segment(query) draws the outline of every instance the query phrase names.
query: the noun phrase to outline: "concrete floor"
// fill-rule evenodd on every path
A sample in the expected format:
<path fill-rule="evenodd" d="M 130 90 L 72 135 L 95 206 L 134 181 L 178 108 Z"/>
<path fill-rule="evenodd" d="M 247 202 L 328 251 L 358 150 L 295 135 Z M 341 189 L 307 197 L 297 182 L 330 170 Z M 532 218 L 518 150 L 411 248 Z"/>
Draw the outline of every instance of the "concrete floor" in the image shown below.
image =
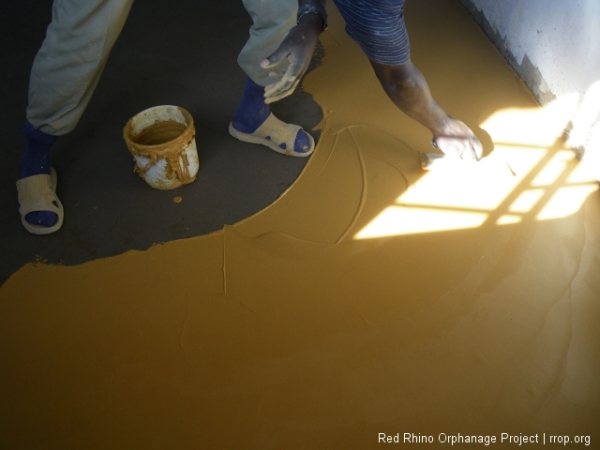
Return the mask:
<path fill-rule="evenodd" d="M 369 449 L 382 447 L 382 434 L 404 448 L 426 436 L 432 448 L 449 448 L 448 439 L 496 439 L 499 448 L 518 448 L 523 439 L 537 439 L 531 448 L 581 448 L 599 446 L 600 392 L 600 198 L 597 185 L 560 139 L 562 107 L 542 109 L 456 0 L 419 0 L 406 2 L 407 26 L 411 35 L 413 60 L 422 69 L 437 99 L 452 114 L 469 124 L 484 143 L 486 156 L 480 163 L 455 163 L 427 172 L 420 169 L 419 154 L 431 149 L 429 132 L 404 115 L 386 98 L 364 55 L 345 33 L 343 20 L 330 4 L 330 28 L 321 36 L 323 63 L 303 80 L 306 90 L 324 111 L 317 148 L 289 190 L 259 213 L 213 233 L 167 241 L 143 251 L 125 251 L 137 228 L 167 229 L 165 240 L 178 236 L 164 224 L 202 182 L 172 193 L 155 193 L 131 172 L 131 159 L 120 141 L 120 129 L 130 115 L 151 104 L 163 103 L 163 90 L 148 88 L 148 97 L 137 92 L 132 111 L 113 110 L 97 95 L 97 113 L 87 114 L 88 131 L 100 117 L 111 117 L 95 134 L 75 134 L 75 141 L 93 146 L 110 133 L 115 145 L 115 158 L 106 158 L 112 172 L 88 163 L 90 173 L 98 172 L 91 189 L 77 157 L 103 154 L 101 149 L 73 154 L 69 146 L 60 152 L 65 179 L 63 202 L 76 206 L 71 231 L 52 241 L 56 248 L 76 245 L 77 212 L 91 223 L 95 213 L 115 214 L 102 233 L 92 234 L 119 254 L 106 258 L 93 258 L 100 245 L 79 252 L 89 261 L 72 265 L 11 263 L 17 270 L 0 286 L 0 449 Z M 225 131 L 230 111 L 215 115 L 189 103 L 189 94 L 180 101 L 228 144 L 205 155 L 207 167 L 224 155 L 223 171 L 228 170 L 235 158 L 249 161 L 264 153 L 275 164 L 305 164 L 248 146 L 246 154 L 228 152 L 229 141 Z M 166 23 L 188 23 L 184 29 L 196 29 L 186 10 L 179 18 L 161 4 L 160 11 L 138 2 Z M 100 87 L 135 91 L 139 77 L 119 79 Z M 114 196 L 144 191 L 143 202 L 133 195 L 112 212 Z M 125 32 L 122 51 L 130 55 L 140 40 Z M 205 88 L 205 100 L 214 109 L 222 96 Z M 14 208 L 8 243 L 20 230 Z M 217 172 L 223 186 L 240 181 Z M 214 86 L 229 78 L 213 69 Z M 161 213 L 165 219 L 141 222 L 139 218 Z M 193 221 L 187 215 L 176 216 L 179 227 Z M 452 448 L 484 448 L 484 443 L 455 445 Z M 224 202 L 225 190 L 205 201 Z M 248 20 L 239 23 L 241 46 Z M 189 78 L 183 77 L 177 89 L 186 89 Z M 172 195 L 183 196 L 181 205 L 172 203 Z M 129 222 L 120 217 L 134 208 Z M 240 172 L 249 170 L 235 159 Z M 117 230 L 123 220 L 129 231 Z"/>
<path fill-rule="evenodd" d="M 39 0 L 3 3 L 0 15 L 0 38 L 3 53 L 0 69 L 0 120 L 3 125 L 0 140 L 3 156 L 0 172 L 0 188 L 4 194 L 0 199 L 0 233 L 2 237 L 2 257 L 0 261 L 0 283 L 28 261 L 43 260 L 57 264 L 78 264 L 92 259 L 119 254 L 132 249 L 143 250 L 156 243 L 205 234 L 242 220 L 271 204 L 291 185 L 306 164 L 306 159 L 285 157 L 262 147 L 239 142 L 228 135 L 228 124 L 241 96 L 245 75 L 236 63 L 237 54 L 246 41 L 251 20 L 240 1 L 184 2 L 175 8 L 163 0 L 135 1 L 125 27 L 113 51 L 95 94 L 76 130 L 59 139 L 54 147 L 52 162 L 59 175 L 58 193 L 66 211 L 65 222 L 60 232 L 42 237 L 29 235 L 20 224 L 15 183 L 19 175 L 21 154 L 24 144 L 21 129 L 25 119 L 29 70 L 51 16 L 51 2 Z M 173 104 L 186 108 L 194 116 L 201 167 L 198 178 L 193 184 L 171 191 L 152 190 L 133 171 L 133 162 L 122 138 L 122 129 L 129 118 L 143 109 L 162 104 Z M 310 95 L 299 89 L 293 96 L 275 104 L 272 109 L 282 120 L 301 125 L 309 132 L 322 118 L 322 113 Z M 176 195 L 184 199 L 179 205 L 171 201 Z"/>

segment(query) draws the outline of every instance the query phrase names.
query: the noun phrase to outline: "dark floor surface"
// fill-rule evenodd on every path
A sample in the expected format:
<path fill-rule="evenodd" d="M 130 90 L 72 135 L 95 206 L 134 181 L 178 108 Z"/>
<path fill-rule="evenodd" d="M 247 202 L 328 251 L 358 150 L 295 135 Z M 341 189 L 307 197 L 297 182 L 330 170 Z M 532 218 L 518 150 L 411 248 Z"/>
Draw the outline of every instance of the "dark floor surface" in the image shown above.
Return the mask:
<path fill-rule="evenodd" d="M 308 159 L 284 157 L 264 147 L 235 141 L 227 132 L 228 124 L 241 96 L 245 77 L 235 58 L 246 41 L 251 21 L 240 0 L 222 0 L 214 2 L 183 1 L 175 3 L 164 0 L 147 0 L 135 2 L 125 27 L 114 48 L 96 92 L 76 129 L 58 140 L 53 149 L 52 164 L 58 172 L 58 194 L 65 208 L 65 221 L 61 230 L 49 236 L 32 236 L 20 224 L 15 183 L 19 175 L 24 139 L 21 130 L 25 117 L 29 71 L 51 17 L 51 0 L 20 0 L 16 2 L 2 2 L 0 9 L 0 109 L 2 162 L 0 166 L 0 227 L 1 239 L 0 284 L 26 263 L 39 260 L 69 265 L 118 254 L 133 249 L 144 250 L 156 243 L 206 234 L 244 219 L 271 204 L 295 181 Z M 170 191 L 160 191 L 150 188 L 133 170 L 133 160 L 122 139 L 122 129 L 129 118 L 141 110 L 161 104 L 175 104 L 193 113 L 197 131 L 196 137 L 201 167 L 195 183 Z M 294 95 L 273 105 L 272 111 L 284 121 L 299 124 L 309 131 L 321 121 L 322 113 L 312 98 L 300 88 Z M 183 197 L 181 204 L 173 201 L 175 196 Z"/>

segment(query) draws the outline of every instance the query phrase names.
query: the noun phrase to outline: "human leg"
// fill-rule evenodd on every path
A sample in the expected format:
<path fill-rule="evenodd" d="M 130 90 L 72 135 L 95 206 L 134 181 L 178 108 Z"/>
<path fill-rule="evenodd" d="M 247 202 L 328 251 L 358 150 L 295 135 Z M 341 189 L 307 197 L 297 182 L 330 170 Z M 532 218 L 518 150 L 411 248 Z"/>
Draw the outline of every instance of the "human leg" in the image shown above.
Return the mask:
<path fill-rule="evenodd" d="M 252 19 L 253 23 L 249 31 L 249 38 L 238 56 L 238 63 L 244 72 L 257 84 L 264 87 L 272 83 L 269 73 L 273 71 L 282 72 L 287 68 L 288 62 L 283 60 L 277 67 L 266 69 L 261 67 L 260 62 L 276 50 L 288 31 L 296 25 L 296 16 L 298 5 L 298 0 L 243 0 L 244 7 Z"/>
<path fill-rule="evenodd" d="M 262 144 L 280 153 L 290 156 L 309 156 L 314 149 L 314 139 L 298 126 L 282 122 L 271 113 L 269 105 L 264 102 L 264 88 L 248 78 L 245 85 L 243 97 L 232 119 L 229 130 L 232 136 L 245 142 Z"/>
<path fill-rule="evenodd" d="M 53 6 L 52 21 L 48 27 L 46 38 L 36 56 L 32 68 L 29 87 L 29 100 L 27 110 L 27 119 L 35 128 L 49 135 L 60 136 L 74 129 L 91 98 L 106 64 L 109 54 L 123 27 L 134 0 L 55 0 Z"/>
<path fill-rule="evenodd" d="M 25 221 L 32 225 L 51 228 L 57 224 L 59 219 L 58 214 L 54 207 L 35 201 L 35 197 L 46 197 L 46 194 L 39 194 L 26 195 L 26 192 L 35 188 L 28 188 L 33 176 L 46 175 L 41 178 L 47 178 L 51 174 L 50 155 L 51 145 L 57 140 L 57 136 L 52 136 L 34 128 L 28 120 L 23 127 L 26 143 L 22 159 L 21 177 L 17 185 L 19 193 L 19 203 L 22 207 L 25 198 L 32 199 L 36 207 L 32 209 L 25 205 L 25 209 L 20 208 L 20 212 L 25 215 Z M 50 203 L 58 203 L 54 193 Z"/>
<path fill-rule="evenodd" d="M 50 175 L 50 157 L 51 147 L 57 137 L 70 131 L 75 127 L 90 99 L 106 63 L 109 54 L 124 24 L 133 0 L 89 0 L 85 2 L 73 0 L 54 0 L 51 23 L 48 27 L 46 37 L 35 58 L 31 73 L 29 89 L 29 100 L 26 113 L 27 121 L 24 127 L 26 146 L 22 162 L 21 180 L 18 184 L 21 200 L 26 199 L 39 207 L 44 203 L 34 201 L 36 194 L 26 192 L 33 189 L 37 182 L 29 177 L 40 175 Z M 26 213 L 25 220 L 30 224 L 41 227 L 54 227 L 59 220 L 55 209 L 30 211 L 29 205 L 21 205 Z M 49 197 L 42 192 L 38 197 Z"/>
<path fill-rule="evenodd" d="M 238 139 L 248 142 L 261 143 L 281 153 L 296 156 L 308 156 L 314 150 L 314 141 L 306 132 L 297 126 L 281 122 L 271 114 L 269 105 L 264 101 L 264 87 L 273 82 L 268 73 L 275 71 L 284 71 L 288 63 L 284 61 L 275 68 L 265 69 L 261 67 L 260 62 L 276 50 L 286 33 L 296 24 L 297 0 L 280 0 L 274 1 L 244 0 L 244 5 L 253 20 L 249 39 L 238 57 L 238 63 L 248 76 L 244 89 L 243 97 L 233 117 L 229 132 Z"/>

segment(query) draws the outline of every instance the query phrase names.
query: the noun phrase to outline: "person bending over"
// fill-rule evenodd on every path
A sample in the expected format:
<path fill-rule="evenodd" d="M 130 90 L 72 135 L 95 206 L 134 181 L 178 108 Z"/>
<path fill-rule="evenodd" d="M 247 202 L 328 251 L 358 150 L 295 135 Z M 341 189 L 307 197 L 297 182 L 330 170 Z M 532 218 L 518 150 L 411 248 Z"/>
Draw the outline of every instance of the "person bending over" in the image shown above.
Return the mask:
<path fill-rule="evenodd" d="M 445 156 L 467 160 L 479 160 L 482 155 L 482 145 L 471 130 L 462 122 L 449 116 L 433 98 L 423 75 L 410 59 L 410 44 L 404 21 L 404 0 L 333 0 L 346 22 L 346 32 L 361 48 L 368 58 L 385 92 L 398 108 L 430 130 L 433 135 L 432 144 L 443 152 Z M 299 0 L 298 24 L 288 32 L 275 51 L 261 63 L 262 67 L 273 70 L 271 75 L 277 79 L 265 88 L 265 100 L 267 104 L 278 100 L 292 93 L 307 68 L 319 34 L 327 25 L 327 17 L 324 0 Z M 285 72 L 278 71 L 278 64 L 287 59 L 290 63 Z"/>

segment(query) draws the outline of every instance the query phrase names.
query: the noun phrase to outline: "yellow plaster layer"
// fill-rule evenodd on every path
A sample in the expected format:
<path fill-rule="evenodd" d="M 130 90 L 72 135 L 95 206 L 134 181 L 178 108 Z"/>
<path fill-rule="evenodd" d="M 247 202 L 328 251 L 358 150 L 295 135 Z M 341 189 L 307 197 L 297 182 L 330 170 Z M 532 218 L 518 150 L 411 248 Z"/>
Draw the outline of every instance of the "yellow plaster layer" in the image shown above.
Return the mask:
<path fill-rule="evenodd" d="M 2 417 L 0 447 L 80 449 L 225 448 L 379 448 L 378 433 L 430 435 L 437 441 L 439 433 L 470 435 L 552 435 L 587 436 L 598 446 L 600 415 L 600 327 L 600 200 L 596 184 L 563 147 L 559 137 L 561 118 L 540 108 L 457 3 L 450 0 L 408 1 L 406 14 L 413 47 L 413 59 L 428 79 L 435 97 L 453 114 L 472 126 L 485 144 L 487 157 L 479 164 L 448 164 L 428 173 L 420 170 L 419 151 L 428 151 L 428 133 L 400 113 L 385 96 L 360 50 L 344 33 L 341 19 L 331 5 L 331 28 L 321 36 L 327 54 L 322 64 L 303 83 L 325 112 L 320 142 L 300 178 L 277 202 L 249 219 L 210 235 L 158 245 L 145 252 L 134 252 L 73 267 L 30 264 L 17 271 L 0 289 L 0 392 Z M 544 119 L 555 128 L 539 126 Z"/>

